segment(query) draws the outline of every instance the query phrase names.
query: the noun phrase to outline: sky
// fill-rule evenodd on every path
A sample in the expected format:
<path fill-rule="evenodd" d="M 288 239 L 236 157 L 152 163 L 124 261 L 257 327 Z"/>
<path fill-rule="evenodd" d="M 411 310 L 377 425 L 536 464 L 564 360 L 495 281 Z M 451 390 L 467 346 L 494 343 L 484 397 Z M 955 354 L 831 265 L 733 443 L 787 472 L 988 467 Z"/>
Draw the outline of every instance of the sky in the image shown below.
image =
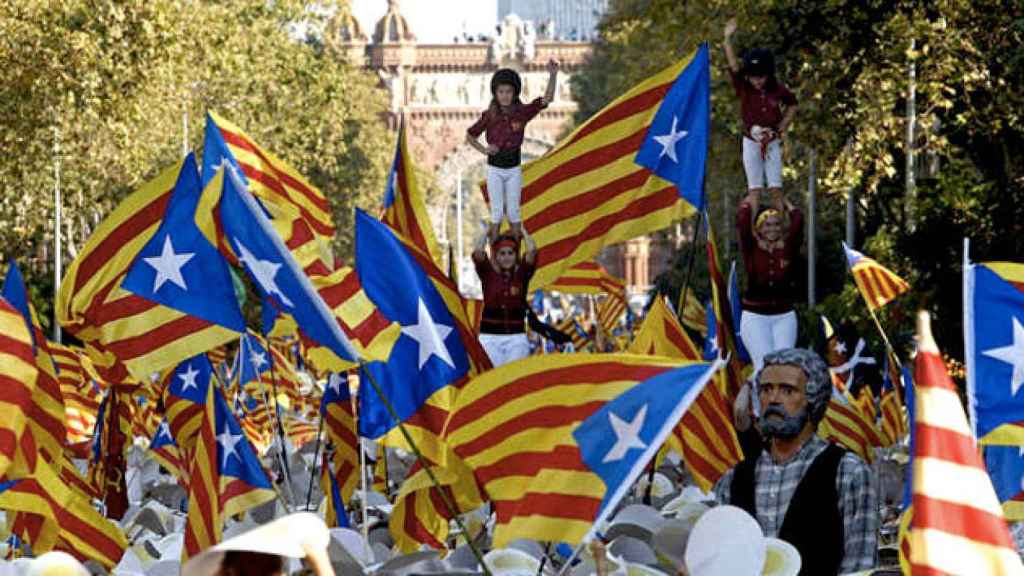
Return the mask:
<path fill-rule="evenodd" d="M 465 29 L 469 34 L 491 33 L 497 21 L 497 0 L 400 0 L 400 10 L 419 42 L 430 43 L 445 43 L 450 42 Z M 376 22 L 387 12 L 388 0 L 351 0 L 352 13 L 359 21 L 368 35 L 372 36 Z"/>

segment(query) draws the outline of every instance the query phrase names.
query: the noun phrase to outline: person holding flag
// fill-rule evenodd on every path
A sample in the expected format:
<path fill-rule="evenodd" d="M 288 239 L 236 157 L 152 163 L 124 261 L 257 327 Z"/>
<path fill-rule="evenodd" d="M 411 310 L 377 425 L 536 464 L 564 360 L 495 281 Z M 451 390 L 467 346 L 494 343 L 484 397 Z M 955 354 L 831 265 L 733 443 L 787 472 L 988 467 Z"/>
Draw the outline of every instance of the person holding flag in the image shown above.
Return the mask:
<path fill-rule="evenodd" d="M 521 236 L 526 244 L 525 252 L 520 259 L 520 243 L 516 236 L 509 234 L 499 235 L 491 245 L 491 257 L 484 248 L 490 233 L 482 234 L 475 245 L 472 256 L 483 290 L 484 306 L 480 326 L 480 342 L 495 367 L 530 355 L 530 347 L 526 332 L 526 318 L 529 308 L 527 300 L 528 286 L 535 270 L 536 246 L 531 236 L 524 229 Z"/>

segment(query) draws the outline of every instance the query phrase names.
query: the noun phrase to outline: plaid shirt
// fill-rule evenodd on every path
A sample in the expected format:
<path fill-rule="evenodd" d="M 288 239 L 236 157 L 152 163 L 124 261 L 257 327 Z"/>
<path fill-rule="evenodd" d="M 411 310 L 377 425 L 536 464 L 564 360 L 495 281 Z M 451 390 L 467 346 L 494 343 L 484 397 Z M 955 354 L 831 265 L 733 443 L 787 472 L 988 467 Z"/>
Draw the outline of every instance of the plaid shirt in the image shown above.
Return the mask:
<path fill-rule="evenodd" d="M 845 553 L 840 568 L 839 573 L 854 572 L 872 568 L 877 565 L 877 542 L 879 522 L 877 497 L 870 467 L 854 454 L 847 452 L 840 461 L 836 479 L 836 487 L 839 498 L 839 512 L 843 519 Z M 758 521 L 767 537 L 777 537 L 790 502 L 800 482 L 813 462 L 827 447 L 828 443 L 815 434 L 796 454 L 783 464 L 775 464 L 767 450 L 762 452 L 755 467 L 755 503 Z M 728 471 L 714 487 L 716 499 L 723 504 L 729 504 L 731 485 L 735 469 Z"/>

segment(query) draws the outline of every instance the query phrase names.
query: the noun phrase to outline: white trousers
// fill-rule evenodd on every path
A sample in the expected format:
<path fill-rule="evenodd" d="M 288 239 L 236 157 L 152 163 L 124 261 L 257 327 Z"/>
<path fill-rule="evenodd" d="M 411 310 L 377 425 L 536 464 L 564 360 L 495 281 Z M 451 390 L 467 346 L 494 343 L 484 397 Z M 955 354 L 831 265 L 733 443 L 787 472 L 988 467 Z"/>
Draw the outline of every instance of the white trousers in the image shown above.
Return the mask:
<path fill-rule="evenodd" d="M 743 143 L 743 162 L 749 189 L 765 189 L 765 178 L 767 174 L 767 188 L 782 188 L 782 148 L 780 139 L 772 140 L 767 146 L 764 159 L 762 158 L 760 144 L 745 136 L 741 139 Z"/>
<path fill-rule="evenodd" d="M 488 355 L 494 368 L 510 362 L 527 357 L 530 353 L 530 346 L 529 341 L 525 333 L 513 334 L 484 334 L 479 335 L 479 341 Z"/>
<path fill-rule="evenodd" d="M 794 347 L 797 339 L 797 319 L 795 311 L 773 315 L 765 315 L 743 310 L 741 315 L 740 328 L 740 333 L 743 343 L 751 358 L 754 368 L 754 374 L 758 373 L 763 365 L 763 360 L 766 355 L 777 350 Z"/>
<path fill-rule="evenodd" d="M 487 186 L 491 209 L 491 223 L 500 224 L 503 218 L 507 214 L 510 224 L 516 224 L 521 221 L 520 206 L 522 179 L 521 165 L 510 168 L 501 168 L 488 165 L 487 170 Z"/>

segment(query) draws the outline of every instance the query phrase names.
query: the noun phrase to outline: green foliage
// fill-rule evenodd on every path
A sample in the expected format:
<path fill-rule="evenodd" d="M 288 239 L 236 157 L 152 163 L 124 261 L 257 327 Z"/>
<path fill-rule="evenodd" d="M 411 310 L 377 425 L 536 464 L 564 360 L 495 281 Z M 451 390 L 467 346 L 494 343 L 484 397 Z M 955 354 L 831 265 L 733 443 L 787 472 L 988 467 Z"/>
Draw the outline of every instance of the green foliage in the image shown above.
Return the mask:
<path fill-rule="evenodd" d="M 601 39 L 585 68 L 573 78 L 574 93 L 580 103 L 580 122 L 627 88 L 708 40 L 712 49 L 712 126 L 708 189 L 713 224 L 727 221 L 742 191 L 738 108 L 725 69 L 721 40 L 724 23 L 735 15 L 740 25 L 733 42 L 738 54 L 754 46 L 770 47 L 776 56 L 778 77 L 798 95 L 800 105 L 786 142 L 786 188 L 790 200 L 803 199 L 809 148 L 817 151 L 819 180 L 817 281 L 819 306 L 803 312 L 801 339 L 816 339 L 818 313 L 854 322 L 865 337 L 874 338 L 875 328 L 845 268 L 840 243 L 844 236 L 845 197 L 851 190 L 857 196 L 857 246 L 911 283 L 914 291 L 885 308 L 881 319 L 896 340 L 906 342 L 917 306 L 933 310 L 940 347 L 957 356 L 960 345 L 962 237 L 971 237 L 973 259 L 1020 259 L 1024 246 L 1024 167 L 1019 151 L 1024 147 L 1024 4 L 1018 2 L 950 0 L 923 3 L 910 0 L 773 0 L 762 2 L 612 0 L 600 27 Z M 905 197 L 905 147 L 911 63 L 914 67 L 917 123 L 914 151 L 920 160 L 939 165 L 938 174 L 917 180 L 916 202 Z M 683 275 L 677 269 L 659 280 L 659 286 L 677 295 Z M 698 273 L 693 281 L 699 287 L 707 286 L 706 276 Z"/>
<path fill-rule="evenodd" d="M 0 64 L 6 75 L 0 87 L 0 148 L 8 152 L 0 158 L 0 249 L 3 257 L 21 260 L 30 284 L 44 285 L 52 272 L 49 262 L 35 260 L 52 240 L 55 135 L 59 143 L 65 261 L 70 262 L 98 222 L 128 193 L 182 155 L 183 115 L 189 117 L 188 149 L 200 151 L 206 110 L 216 110 L 309 178 L 328 197 L 339 232 L 334 245 L 340 257 L 350 259 L 353 206 L 375 206 L 384 187 L 391 140 L 380 119 L 387 102 L 371 75 L 352 69 L 321 42 L 304 41 L 294 30 L 297 22 L 305 22 L 311 31 L 322 29 L 324 17 L 306 9 L 306 2 L 249 0 L 229 2 L 157 0 L 129 0 L 124 2 L 11 0 L 0 5 Z M 35 302 L 43 319 L 49 317 L 52 289 Z"/>

